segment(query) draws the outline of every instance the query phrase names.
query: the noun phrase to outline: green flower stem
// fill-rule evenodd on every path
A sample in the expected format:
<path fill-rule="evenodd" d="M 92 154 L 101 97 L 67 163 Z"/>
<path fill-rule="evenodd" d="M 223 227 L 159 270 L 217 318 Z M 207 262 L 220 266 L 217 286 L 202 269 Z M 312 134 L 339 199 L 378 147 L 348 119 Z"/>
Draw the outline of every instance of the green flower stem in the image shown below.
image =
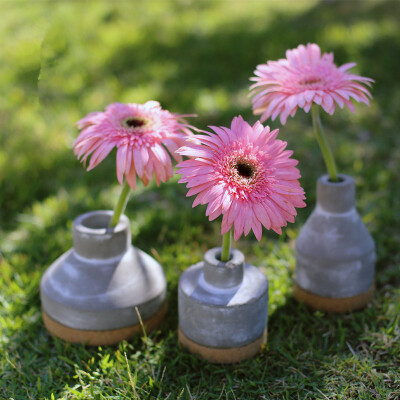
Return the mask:
<path fill-rule="evenodd" d="M 322 152 L 323 156 L 328 172 L 330 179 L 333 183 L 338 181 L 338 174 L 337 169 L 333 155 L 325 134 L 323 130 L 320 118 L 319 111 L 319 105 L 313 105 L 311 109 L 312 113 L 312 117 L 314 130 L 320 147 Z"/>
<path fill-rule="evenodd" d="M 230 230 L 225 234 L 223 235 L 222 252 L 221 256 L 221 260 L 222 262 L 226 262 L 229 261 L 230 255 L 230 250 L 231 234 L 231 230 Z"/>
<path fill-rule="evenodd" d="M 124 211 L 128 200 L 131 188 L 130 187 L 127 182 L 126 180 L 123 185 L 121 193 L 117 203 L 114 209 L 113 215 L 110 222 L 109 227 L 111 228 L 115 227 L 118 223 L 121 215 Z"/>

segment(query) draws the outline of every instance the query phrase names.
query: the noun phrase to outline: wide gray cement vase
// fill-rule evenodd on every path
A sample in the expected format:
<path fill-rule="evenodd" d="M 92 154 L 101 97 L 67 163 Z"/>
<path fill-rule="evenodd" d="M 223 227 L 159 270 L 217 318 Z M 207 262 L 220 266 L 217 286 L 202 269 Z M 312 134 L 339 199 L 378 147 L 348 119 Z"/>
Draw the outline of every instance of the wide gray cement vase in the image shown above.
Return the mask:
<path fill-rule="evenodd" d="M 244 254 L 235 249 L 231 249 L 231 259 L 227 262 L 220 262 L 221 248 L 213 248 L 205 253 L 204 260 L 188 268 L 180 277 L 178 295 L 179 325 L 178 333 L 181 344 L 190 352 L 196 354 L 202 358 L 215 363 L 232 363 L 239 362 L 252 357 L 259 352 L 265 342 L 268 311 L 268 281 L 264 274 L 257 268 L 244 262 Z"/>
<path fill-rule="evenodd" d="M 331 312 L 346 312 L 360 309 L 366 306 L 373 296 L 374 288 L 375 260 L 376 259 L 374 242 L 355 207 L 355 182 L 351 176 L 339 174 L 340 182 L 330 182 L 328 175 L 321 176 L 317 183 L 317 205 L 301 231 L 296 241 L 296 264 L 294 282 L 294 296 L 299 300 L 316 309 Z"/>
<path fill-rule="evenodd" d="M 40 290 L 44 323 L 50 333 L 69 342 L 86 343 L 90 345 L 103 345 L 117 343 L 137 333 L 141 333 L 144 327 L 148 332 L 161 322 L 166 310 L 165 300 L 166 296 L 166 279 L 161 265 L 147 254 L 131 245 L 131 237 L 128 217 L 122 215 L 116 228 L 107 228 L 113 211 L 94 211 L 82 215 L 75 219 L 73 226 L 73 247 L 55 261 L 45 272 L 41 279 Z"/>

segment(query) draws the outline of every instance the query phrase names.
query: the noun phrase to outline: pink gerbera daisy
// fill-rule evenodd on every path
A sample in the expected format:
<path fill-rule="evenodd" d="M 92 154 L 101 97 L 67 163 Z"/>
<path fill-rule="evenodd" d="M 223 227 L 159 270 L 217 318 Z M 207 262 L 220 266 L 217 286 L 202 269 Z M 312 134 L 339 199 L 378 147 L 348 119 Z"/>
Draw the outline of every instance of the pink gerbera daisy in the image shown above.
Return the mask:
<path fill-rule="evenodd" d="M 261 239 L 263 226 L 280 234 L 282 226 L 286 226 L 287 221 L 294 223 L 295 207 L 304 207 L 304 192 L 299 183 L 300 174 L 296 166 L 298 161 L 290 158 L 292 151 L 285 150 L 287 143 L 276 139 L 279 130 L 272 131 L 258 122 L 252 127 L 240 116 L 234 118 L 230 128 L 220 127 L 210 127 L 215 133 L 208 132 L 204 135 L 198 135 L 187 140 L 191 143 L 179 149 L 178 153 L 191 158 L 178 164 L 179 172 L 182 176 L 179 183 L 186 183 L 189 189 L 187 196 L 197 195 L 192 207 L 208 203 L 206 214 L 211 221 L 223 213 L 222 226 L 222 235 L 226 234 L 234 224 L 234 237 L 237 241 L 243 232 L 246 236 L 252 229 L 257 239 Z"/>
<path fill-rule="evenodd" d="M 333 114 L 335 110 L 335 102 L 341 109 L 346 104 L 352 112 L 354 108 L 351 99 L 364 103 L 369 105 L 369 97 L 372 97 L 369 91 L 364 85 L 371 86 L 372 79 L 352 74 L 347 71 L 357 64 L 348 63 L 338 67 L 333 63 L 333 53 L 325 53 L 321 55 L 321 50 L 317 44 L 308 44 L 307 46 L 299 45 L 296 49 L 286 50 L 286 59 L 281 59 L 277 61 L 270 61 L 266 64 L 258 65 L 254 72 L 256 76 L 250 79 L 257 82 L 251 86 L 253 99 L 252 99 L 254 115 L 262 114 L 261 122 L 270 117 L 274 120 L 279 114 L 281 123 L 285 124 L 289 115 L 294 116 L 298 107 L 303 108 L 307 113 L 313 103 L 320 105 L 328 114 Z"/>
<path fill-rule="evenodd" d="M 146 186 L 151 180 L 154 174 L 157 184 L 166 181 L 173 176 L 173 168 L 167 149 L 178 162 L 182 160 L 181 156 L 174 151 L 183 145 L 187 136 L 191 134 L 189 127 L 182 118 L 183 115 L 173 114 L 166 110 L 162 110 L 158 102 L 154 101 L 149 101 L 144 104 L 130 104 L 114 103 L 107 106 L 105 112 L 94 112 L 77 122 L 78 128 L 82 131 L 74 143 L 74 151 L 78 158 L 85 162 L 90 156 L 90 161 L 87 169 L 91 170 L 104 160 L 114 147 L 117 147 L 116 162 L 117 176 L 119 183 L 123 185 L 124 175 L 130 187 L 135 190 L 137 174 Z"/>

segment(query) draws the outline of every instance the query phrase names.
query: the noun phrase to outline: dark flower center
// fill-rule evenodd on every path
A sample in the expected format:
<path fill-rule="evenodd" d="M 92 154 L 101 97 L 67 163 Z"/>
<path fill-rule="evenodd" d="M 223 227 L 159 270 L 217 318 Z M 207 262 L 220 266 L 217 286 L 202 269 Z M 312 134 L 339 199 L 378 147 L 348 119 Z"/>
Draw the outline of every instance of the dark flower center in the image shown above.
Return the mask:
<path fill-rule="evenodd" d="M 239 175 L 244 178 L 249 179 L 253 177 L 255 172 L 255 168 L 251 165 L 243 161 L 240 161 L 236 163 L 235 167 Z"/>
<path fill-rule="evenodd" d="M 299 83 L 302 85 L 312 85 L 317 84 L 322 82 L 321 78 L 308 78 L 301 80 Z"/>
<path fill-rule="evenodd" d="M 129 128 L 133 128 L 135 129 L 143 126 L 147 123 L 146 122 L 144 119 L 135 117 L 133 117 L 124 121 L 124 124 Z"/>

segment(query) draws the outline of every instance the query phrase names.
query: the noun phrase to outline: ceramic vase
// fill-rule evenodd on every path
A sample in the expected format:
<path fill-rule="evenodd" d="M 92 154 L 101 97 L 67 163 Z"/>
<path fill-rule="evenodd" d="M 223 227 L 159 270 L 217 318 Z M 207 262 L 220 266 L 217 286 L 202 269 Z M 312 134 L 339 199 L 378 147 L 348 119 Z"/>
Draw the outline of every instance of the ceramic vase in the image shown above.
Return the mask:
<path fill-rule="evenodd" d="M 353 178 L 347 175 L 339 174 L 339 182 L 330 182 L 328 175 L 321 176 L 317 183 L 317 199 L 316 206 L 300 233 L 296 241 L 296 262 L 294 282 L 294 296 L 299 300 L 316 309 L 329 312 L 346 312 L 360 309 L 366 306 L 373 296 L 374 288 L 375 260 L 376 259 L 374 242 L 355 207 L 355 183 Z"/>
<path fill-rule="evenodd" d="M 265 342 L 268 311 L 268 281 L 264 274 L 255 267 L 246 263 L 243 254 L 235 249 L 231 249 L 231 256 L 229 262 L 220 262 L 222 248 L 214 248 L 205 253 L 204 260 L 188 268 L 180 277 L 178 293 L 179 327 L 178 333 L 181 344 L 190 352 L 196 354 L 202 358 L 215 363 L 232 363 L 239 362 L 252 357 L 259 352 Z"/>
<path fill-rule="evenodd" d="M 131 245 L 131 237 L 128 217 L 122 215 L 116 228 L 107 228 L 113 211 L 93 211 L 80 216 L 73 222 L 73 247 L 51 264 L 42 277 L 40 287 L 43 319 L 46 327 L 50 333 L 69 342 L 86 343 L 90 345 L 99 345 L 112 344 L 128 338 L 133 334 L 142 332 L 141 320 L 147 332 L 153 329 L 161 322 L 166 310 L 165 300 L 166 296 L 166 279 L 162 268 L 159 263 L 147 254 Z"/>

